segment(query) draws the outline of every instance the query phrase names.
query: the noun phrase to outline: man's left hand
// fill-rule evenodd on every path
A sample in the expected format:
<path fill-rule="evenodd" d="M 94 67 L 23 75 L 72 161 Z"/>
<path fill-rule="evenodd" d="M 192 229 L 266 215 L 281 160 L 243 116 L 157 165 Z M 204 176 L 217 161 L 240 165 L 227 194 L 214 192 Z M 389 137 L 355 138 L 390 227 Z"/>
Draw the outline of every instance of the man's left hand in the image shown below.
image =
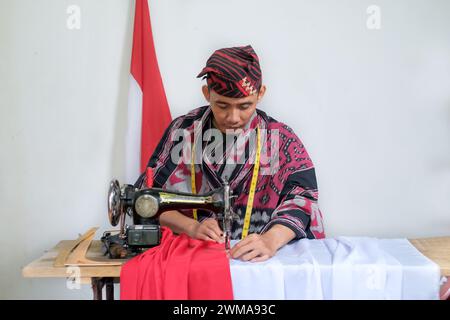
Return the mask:
<path fill-rule="evenodd" d="M 291 240 L 295 238 L 295 233 L 289 228 L 280 224 L 276 224 L 270 228 L 267 232 L 260 234 L 252 233 L 239 242 L 229 251 L 229 255 L 233 258 L 245 261 L 257 262 L 264 261 L 274 256 L 279 249 Z"/>
<path fill-rule="evenodd" d="M 244 239 L 231 248 L 230 252 L 230 256 L 235 259 L 239 259 L 243 261 L 247 261 L 256 262 L 264 261 L 270 258 L 275 255 L 277 249 L 273 247 L 270 242 L 271 242 L 264 234 L 262 235 L 254 233 L 249 235 Z"/>

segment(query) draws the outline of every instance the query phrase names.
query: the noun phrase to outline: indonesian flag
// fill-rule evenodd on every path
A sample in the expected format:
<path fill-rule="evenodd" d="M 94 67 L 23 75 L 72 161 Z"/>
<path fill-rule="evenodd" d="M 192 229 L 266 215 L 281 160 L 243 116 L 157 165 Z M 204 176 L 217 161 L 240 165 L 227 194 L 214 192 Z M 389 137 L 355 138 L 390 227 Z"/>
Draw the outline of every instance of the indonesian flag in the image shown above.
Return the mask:
<path fill-rule="evenodd" d="M 164 132 L 171 121 L 171 116 L 164 89 L 159 69 L 153 40 L 148 2 L 148 0 L 136 0 L 131 67 L 131 72 L 128 105 L 128 117 L 126 141 L 126 175 L 127 183 L 132 183 L 136 180 L 140 173 L 144 171 L 148 161 Z"/>

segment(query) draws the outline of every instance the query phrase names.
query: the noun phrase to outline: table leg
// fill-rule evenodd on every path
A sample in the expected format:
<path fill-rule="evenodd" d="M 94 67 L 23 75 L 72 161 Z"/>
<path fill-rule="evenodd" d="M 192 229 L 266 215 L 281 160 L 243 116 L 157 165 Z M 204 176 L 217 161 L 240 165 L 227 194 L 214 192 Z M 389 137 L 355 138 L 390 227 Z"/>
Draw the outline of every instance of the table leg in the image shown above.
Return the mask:
<path fill-rule="evenodd" d="M 114 278 L 109 277 L 101 278 L 97 278 L 95 277 L 91 279 L 93 294 L 93 300 L 102 300 L 103 298 L 103 288 L 105 287 L 106 296 L 106 300 L 114 300 Z"/>
<path fill-rule="evenodd" d="M 103 278 L 97 278 L 93 277 L 91 281 L 92 285 L 93 295 L 93 300 L 102 300 L 102 290 L 104 285 L 104 281 Z"/>
<path fill-rule="evenodd" d="M 114 278 L 107 278 L 103 279 L 105 280 L 106 290 L 105 288 L 106 294 L 106 300 L 114 300 Z"/>

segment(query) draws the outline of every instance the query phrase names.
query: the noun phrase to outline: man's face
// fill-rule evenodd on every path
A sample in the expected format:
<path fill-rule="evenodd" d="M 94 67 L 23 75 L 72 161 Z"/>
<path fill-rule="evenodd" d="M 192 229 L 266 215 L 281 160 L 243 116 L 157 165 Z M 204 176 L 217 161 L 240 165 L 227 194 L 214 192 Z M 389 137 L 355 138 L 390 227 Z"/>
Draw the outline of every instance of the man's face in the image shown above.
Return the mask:
<path fill-rule="evenodd" d="M 259 101 L 263 96 L 265 92 L 265 85 L 262 85 L 257 95 L 253 95 L 241 98 L 232 98 L 220 95 L 213 90 L 209 90 L 207 86 L 203 85 L 202 90 L 206 100 L 210 103 L 214 118 L 214 124 L 220 131 L 224 133 L 229 130 L 243 129 L 250 119 L 254 112 Z"/>

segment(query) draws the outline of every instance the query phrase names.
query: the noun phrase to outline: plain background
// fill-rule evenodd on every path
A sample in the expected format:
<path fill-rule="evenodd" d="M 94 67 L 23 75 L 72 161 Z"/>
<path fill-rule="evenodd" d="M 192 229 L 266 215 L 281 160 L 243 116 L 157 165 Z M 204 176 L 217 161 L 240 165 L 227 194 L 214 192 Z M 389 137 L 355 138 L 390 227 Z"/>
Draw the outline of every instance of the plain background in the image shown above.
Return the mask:
<path fill-rule="evenodd" d="M 211 53 L 217 48 L 251 44 L 260 57 L 267 93 L 259 107 L 277 119 L 291 126 L 303 141 L 316 167 L 320 196 L 319 200 L 328 236 L 363 236 L 391 238 L 412 238 L 450 235 L 450 2 L 446 0 L 404 0 L 386 1 L 345 0 L 273 1 L 149 0 L 156 52 L 173 118 L 205 103 L 200 91 L 201 81 L 195 78 Z M 73 239 L 93 226 L 100 226 L 99 234 L 108 229 L 106 197 L 109 180 L 115 177 L 124 182 L 126 114 L 134 11 L 134 0 L 0 0 L 0 215 L 0 298 L 75 299 L 91 299 L 91 291 L 87 285 L 80 290 L 67 290 L 64 279 L 25 279 L 21 277 L 21 268 L 63 239 Z M 81 10 L 81 30 L 69 30 L 66 25 L 69 15 L 66 11 L 69 5 L 78 5 Z M 381 30 L 367 29 L 367 7 L 377 4 L 381 10 Z"/>

